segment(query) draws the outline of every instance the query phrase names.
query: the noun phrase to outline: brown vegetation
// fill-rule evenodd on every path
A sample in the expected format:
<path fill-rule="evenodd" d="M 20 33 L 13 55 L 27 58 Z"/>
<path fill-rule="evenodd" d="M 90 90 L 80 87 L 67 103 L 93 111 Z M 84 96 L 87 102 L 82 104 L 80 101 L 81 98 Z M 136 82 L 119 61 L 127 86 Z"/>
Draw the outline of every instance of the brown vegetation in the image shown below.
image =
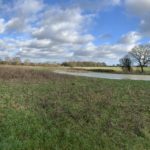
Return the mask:
<path fill-rule="evenodd" d="M 66 75 L 62 75 L 56 74 L 50 71 L 41 71 L 36 69 L 30 68 L 29 70 L 29 68 L 13 67 L 0 67 L 0 80 L 15 80 L 28 81 L 37 80 L 37 81 L 50 79 L 51 80 L 62 80 L 67 78 L 68 79 L 72 77 Z"/>

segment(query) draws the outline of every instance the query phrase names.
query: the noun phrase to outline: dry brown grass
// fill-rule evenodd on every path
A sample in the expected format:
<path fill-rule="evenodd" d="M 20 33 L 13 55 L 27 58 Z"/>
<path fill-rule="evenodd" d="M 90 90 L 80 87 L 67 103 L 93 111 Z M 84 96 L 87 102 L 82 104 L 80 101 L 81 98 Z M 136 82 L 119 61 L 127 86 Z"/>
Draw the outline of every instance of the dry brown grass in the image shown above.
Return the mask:
<path fill-rule="evenodd" d="M 61 80 L 73 78 L 67 75 L 60 75 L 47 70 L 43 71 L 31 68 L 11 67 L 7 66 L 5 67 L 0 67 L 0 80 L 7 81 L 21 80 L 22 81 L 38 81 L 36 82 L 43 80 L 41 81 L 46 80 Z"/>

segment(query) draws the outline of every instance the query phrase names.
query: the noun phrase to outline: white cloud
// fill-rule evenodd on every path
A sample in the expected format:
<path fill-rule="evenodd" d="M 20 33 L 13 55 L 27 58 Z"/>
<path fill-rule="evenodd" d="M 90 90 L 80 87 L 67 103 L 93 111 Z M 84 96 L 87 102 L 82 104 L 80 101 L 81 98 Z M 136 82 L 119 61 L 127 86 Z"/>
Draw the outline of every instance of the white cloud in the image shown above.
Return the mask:
<path fill-rule="evenodd" d="M 58 43 L 71 43 L 80 44 L 88 42 L 94 39 L 94 38 L 92 35 L 88 34 L 83 34 L 85 33 L 81 31 L 83 30 L 84 31 L 83 27 L 85 20 L 85 18 L 88 19 L 87 16 L 83 16 L 80 9 L 75 9 L 77 8 L 71 9 L 64 9 L 66 10 L 59 8 L 55 7 L 50 9 L 43 14 L 42 19 L 39 23 L 39 27 L 34 29 L 32 33 L 32 34 L 34 38 L 43 39 L 48 38 Z"/>
<path fill-rule="evenodd" d="M 78 1 L 76 0 L 71 1 L 73 2 L 74 6 L 79 7 L 86 10 L 93 11 L 100 11 L 106 9 L 107 7 L 116 6 L 120 4 L 121 0 L 78 0 Z"/>
<path fill-rule="evenodd" d="M 149 15 L 150 11 L 150 0 L 125 0 L 125 3 L 128 9 L 128 10 L 137 15 L 142 16 Z"/>
<path fill-rule="evenodd" d="M 5 31 L 10 32 L 15 32 L 16 30 L 19 31 L 23 31 L 26 26 L 25 25 L 24 20 L 20 20 L 20 18 L 13 18 L 9 20 L 5 25 Z"/>
<path fill-rule="evenodd" d="M 134 32 L 130 32 L 122 36 L 120 40 L 119 41 L 120 43 L 125 44 L 134 44 L 138 42 L 140 39 L 141 41 L 142 35 L 141 37 L 140 33 L 133 31 Z"/>
<path fill-rule="evenodd" d="M 16 0 L 14 4 L 13 2 L 13 7 L 8 8 L 10 9 L 10 12 L 14 12 L 16 14 L 14 15 L 25 17 L 29 16 L 32 17 L 32 15 L 37 13 L 38 12 L 43 9 L 44 5 L 43 1 L 41 0 Z"/>
<path fill-rule="evenodd" d="M 15 40 L 9 38 L 7 39 L 0 39 L 0 54 L 1 58 L 3 58 L 9 56 L 10 56 L 14 53 L 15 53 L 17 47 L 15 46 L 17 46 Z"/>
<path fill-rule="evenodd" d="M 146 19 L 142 19 L 140 23 L 140 30 L 142 34 L 143 32 L 143 35 L 150 37 L 150 18 L 144 18 Z"/>
<path fill-rule="evenodd" d="M 125 0 L 125 5 L 129 13 L 136 16 L 140 18 L 141 20 L 139 27 L 139 30 L 143 35 L 148 36 L 150 37 L 150 27 L 149 29 L 150 23 L 150 0 Z"/>
<path fill-rule="evenodd" d="M 0 21 L 0 33 L 3 33 L 5 29 L 4 21 L 5 20 L 1 18 Z"/>
<path fill-rule="evenodd" d="M 119 5 L 121 2 L 121 0 L 112 0 L 112 4 L 115 5 Z"/>
<path fill-rule="evenodd" d="M 78 48 L 91 42 L 95 38 L 91 34 L 87 34 L 85 27 L 89 22 L 89 20 L 94 16 L 90 15 L 82 14 L 81 9 L 77 8 L 68 8 L 64 9 L 60 7 L 52 7 L 48 5 L 46 6 L 42 1 L 34 0 L 24 0 L 20 1 L 18 0 L 10 6 L 9 4 L 7 7 L 7 11 L 8 19 L 4 20 L 5 19 L 0 19 L 0 33 L 8 34 L 10 35 L 15 32 L 15 37 L 13 38 L 7 37 L 7 39 L 3 39 L 3 44 L 1 43 L 0 51 L 4 51 L 8 53 L 9 50 L 10 55 L 16 54 L 22 58 L 27 57 L 34 59 L 35 58 L 47 59 L 52 57 L 61 59 L 63 58 L 72 57 L 74 51 Z"/>
<path fill-rule="evenodd" d="M 21 32 L 29 30 L 30 27 L 32 23 L 36 22 L 37 19 L 38 21 L 38 15 L 37 15 L 43 8 L 44 10 L 44 4 L 42 0 L 15 0 L 17 1 L 13 1 L 13 3 L 8 3 L 6 7 L 6 4 L 2 4 L 5 6 L 6 10 L 3 10 L 2 8 L 2 15 L 4 11 L 4 15 L 7 16 L 8 16 L 8 18 L 5 25 L 5 31 L 8 32 Z"/>
<path fill-rule="evenodd" d="M 134 47 L 136 46 L 142 37 L 141 36 L 138 32 L 132 31 L 128 33 L 121 36 L 121 38 L 116 43 L 112 44 L 105 44 L 97 45 L 97 46 L 92 43 L 87 44 L 87 45 L 82 48 L 80 48 L 76 51 L 74 51 L 74 57 L 79 58 L 82 60 L 83 59 L 87 58 L 87 60 L 93 60 L 93 61 L 102 59 L 107 60 L 109 59 L 110 60 L 114 62 L 114 61 L 116 62 L 128 52 Z"/>
<path fill-rule="evenodd" d="M 104 34 L 102 34 L 98 37 L 103 40 L 107 40 L 112 38 L 112 35 L 108 33 Z"/>
<path fill-rule="evenodd" d="M 0 34 L 6 34 L 8 39 L 2 38 L 0 42 L 0 52 L 1 56 L 4 56 L 16 54 L 22 58 L 28 58 L 40 60 L 58 60 L 62 61 L 66 59 L 68 60 L 75 59 L 89 60 L 96 61 L 102 59 L 116 60 L 118 59 L 127 52 L 138 43 L 141 38 L 140 33 L 134 31 L 123 35 L 122 36 L 119 41 L 113 44 L 104 44 L 98 45 L 94 44 L 94 36 L 88 32 L 88 26 L 91 20 L 95 17 L 93 13 L 89 14 L 84 12 L 83 9 L 89 10 L 94 10 L 99 11 L 108 7 L 115 6 L 120 4 L 120 0 L 96 0 L 90 1 L 92 0 L 79 1 L 74 1 L 74 6 L 66 8 L 62 7 L 46 5 L 43 0 L 17 0 L 12 5 L 8 5 L 6 13 L 8 17 L 1 17 L 0 22 Z M 141 29 L 148 31 L 149 21 L 148 22 L 145 16 L 141 24 Z M 99 37 L 105 39 L 111 38 L 111 34 L 104 34 Z M 129 3 L 126 3 L 129 9 Z"/>
<path fill-rule="evenodd" d="M 43 39 L 39 40 L 37 39 L 33 39 L 31 40 L 23 41 L 19 41 L 19 43 L 18 43 L 21 48 L 27 47 L 30 48 L 38 48 L 36 49 L 41 48 L 47 48 L 51 46 L 51 40 L 47 39 Z"/>

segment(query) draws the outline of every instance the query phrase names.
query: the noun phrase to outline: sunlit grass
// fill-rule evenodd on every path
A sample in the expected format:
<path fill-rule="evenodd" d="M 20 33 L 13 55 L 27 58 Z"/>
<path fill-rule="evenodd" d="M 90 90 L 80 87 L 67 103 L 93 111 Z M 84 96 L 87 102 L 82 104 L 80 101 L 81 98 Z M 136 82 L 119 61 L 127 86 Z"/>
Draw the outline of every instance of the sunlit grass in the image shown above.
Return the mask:
<path fill-rule="evenodd" d="M 99 72 L 103 71 L 110 72 L 121 73 L 125 73 L 123 72 L 121 67 L 73 67 L 73 69 L 87 70 L 87 71 L 91 70 L 89 71 L 95 71 Z M 140 74 L 140 70 L 141 72 L 140 67 L 132 67 L 133 71 L 132 73 L 135 73 Z M 144 67 L 144 73 L 146 74 L 150 74 L 150 67 Z"/>

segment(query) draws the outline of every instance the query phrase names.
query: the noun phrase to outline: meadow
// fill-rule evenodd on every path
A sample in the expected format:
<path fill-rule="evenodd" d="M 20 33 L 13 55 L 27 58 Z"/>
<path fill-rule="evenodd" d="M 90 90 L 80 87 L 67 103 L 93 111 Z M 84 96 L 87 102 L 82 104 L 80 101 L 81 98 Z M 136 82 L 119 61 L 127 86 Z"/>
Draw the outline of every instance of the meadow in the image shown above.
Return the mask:
<path fill-rule="evenodd" d="M 49 69 L 29 67 L 13 67 L 8 66 L 4 67 L 0 67 L 0 150 L 150 150 L 150 81 L 115 80 L 103 79 L 98 79 L 55 74 Z"/>
<path fill-rule="evenodd" d="M 150 74 L 150 67 L 144 67 L 144 73 L 141 73 L 141 71 L 140 67 L 132 67 L 132 72 L 123 72 L 122 68 L 120 67 L 107 66 L 105 67 L 72 67 L 72 69 L 81 70 L 89 71 L 96 72 L 102 72 L 113 73 L 117 73 L 126 74 L 124 73 L 133 74 Z"/>

